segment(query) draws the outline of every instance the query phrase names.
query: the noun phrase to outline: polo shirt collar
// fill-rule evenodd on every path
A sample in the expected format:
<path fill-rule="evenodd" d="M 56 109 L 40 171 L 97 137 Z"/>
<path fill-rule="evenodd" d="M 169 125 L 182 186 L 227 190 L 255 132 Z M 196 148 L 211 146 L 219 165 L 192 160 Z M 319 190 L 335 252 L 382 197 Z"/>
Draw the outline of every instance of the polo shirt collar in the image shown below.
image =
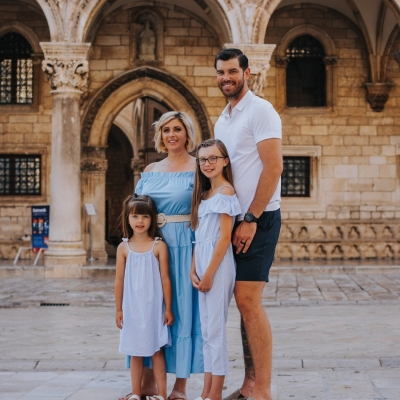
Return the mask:
<path fill-rule="evenodd" d="M 236 105 L 232 111 L 236 110 L 241 111 L 243 110 L 245 106 L 249 103 L 254 95 L 251 90 L 248 90 L 246 94 L 244 96 Z M 225 108 L 222 113 L 222 115 L 227 116 L 229 116 L 230 107 L 230 103 L 228 102 L 227 106 Z"/>

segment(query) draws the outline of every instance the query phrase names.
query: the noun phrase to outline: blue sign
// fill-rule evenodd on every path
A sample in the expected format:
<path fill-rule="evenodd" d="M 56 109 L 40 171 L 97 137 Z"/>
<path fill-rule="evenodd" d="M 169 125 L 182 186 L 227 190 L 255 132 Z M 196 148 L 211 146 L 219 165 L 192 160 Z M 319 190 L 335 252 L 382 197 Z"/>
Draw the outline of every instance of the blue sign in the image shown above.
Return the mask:
<path fill-rule="evenodd" d="M 42 206 L 32 206 L 32 249 L 47 248 L 47 244 L 49 235 L 49 212 L 50 206 L 46 205 Z"/>

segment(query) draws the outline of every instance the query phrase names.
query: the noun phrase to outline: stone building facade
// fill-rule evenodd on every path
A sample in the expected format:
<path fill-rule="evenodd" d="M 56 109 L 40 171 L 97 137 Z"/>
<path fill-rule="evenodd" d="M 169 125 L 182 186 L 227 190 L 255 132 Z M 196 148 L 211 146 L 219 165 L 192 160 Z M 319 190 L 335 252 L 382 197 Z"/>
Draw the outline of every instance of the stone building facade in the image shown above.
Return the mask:
<path fill-rule="evenodd" d="M 105 260 L 119 239 L 118 222 L 119 206 L 124 196 L 132 191 L 145 165 L 161 157 L 152 148 L 152 122 L 167 110 L 187 111 L 194 121 L 198 141 L 213 136 L 213 127 L 226 102 L 216 85 L 214 58 L 223 46 L 242 48 L 250 60 L 252 90 L 272 103 L 281 115 L 287 184 L 282 202 L 283 227 L 276 255 L 280 259 L 316 259 L 327 260 L 350 259 L 400 259 L 400 196 L 398 159 L 400 154 L 400 0 L 316 0 L 305 3 L 298 0 L 173 0 L 155 1 L 127 0 L 27 0 L 13 1 L 3 0 L 0 4 L 0 185 L 0 258 L 13 258 L 21 243 L 20 237 L 31 233 L 30 206 L 49 203 L 51 209 L 49 247 L 45 254 L 45 266 L 58 269 L 60 276 L 73 276 L 74 268 L 85 264 L 89 245 L 89 220 L 82 205 L 93 202 L 98 213 L 93 219 L 93 255 Z M 30 179 L 29 174 L 39 174 L 39 188 L 34 194 L 15 191 L 18 170 L 15 163 L 19 156 L 40 158 L 40 167 L 17 179 Z M 13 189 L 5 188 L 5 162 L 10 159 Z M 7 60 L 23 58 L 29 67 L 27 75 Z M 20 81 L 30 79 L 29 96 L 19 95 Z"/>

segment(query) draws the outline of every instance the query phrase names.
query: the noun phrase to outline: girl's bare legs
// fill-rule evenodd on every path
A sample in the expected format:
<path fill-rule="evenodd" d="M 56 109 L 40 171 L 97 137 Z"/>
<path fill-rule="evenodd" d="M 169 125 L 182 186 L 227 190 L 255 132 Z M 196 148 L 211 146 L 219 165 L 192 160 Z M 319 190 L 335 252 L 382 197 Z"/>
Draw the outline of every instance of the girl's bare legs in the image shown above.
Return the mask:
<path fill-rule="evenodd" d="M 165 360 L 164 355 L 162 350 L 158 350 L 152 357 L 154 377 L 158 388 L 158 395 L 159 395 L 166 399 L 167 393 L 167 384 L 166 371 Z"/>
<path fill-rule="evenodd" d="M 210 389 L 211 391 L 212 381 L 212 374 L 209 372 L 205 372 L 204 375 L 204 381 L 203 390 L 201 396 L 201 397 L 203 400 L 209 397 Z"/>
<path fill-rule="evenodd" d="M 180 399 L 186 400 L 187 399 L 186 394 L 186 388 L 187 378 L 176 378 L 176 380 L 173 389 L 170 394 L 168 398 L 171 400 Z"/>
<path fill-rule="evenodd" d="M 132 390 L 132 394 L 135 394 L 141 397 L 141 385 L 143 370 L 143 357 L 141 357 L 131 356 L 131 362 L 130 360 L 131 368 L 131 374 Z"/>
<path fill-rule="evenodd" d="M 153 371 L 149 367 L 145 367 L 142 382 L 142 393 L 145 395 L 152 395 L 157 394 L 157 383 L 156 383 Z M 171 400 L 180 399 L 186 400 L 186 388 L 187 378 L 176 378 L 174 386 L 168 398 Z"/>
<path fill-rule="evenodd" d="M 214 400 L 222 400 L 222 393 L 224 382 L 225 376 L 221 376 L 213 375 L 210 373 L 204 373 L 204 384 L 203 391 L 201 396 L 203 400 L 207 398 Z"/>
<path fill-rule="evenodd" d="M 153 370 L 148 367 L 145 367 L 144 370 L 141 385 L 142 394 L 147 396 L 151 396 L 159 394 L 158 393 L 157 385 L 153 371 Z"/>

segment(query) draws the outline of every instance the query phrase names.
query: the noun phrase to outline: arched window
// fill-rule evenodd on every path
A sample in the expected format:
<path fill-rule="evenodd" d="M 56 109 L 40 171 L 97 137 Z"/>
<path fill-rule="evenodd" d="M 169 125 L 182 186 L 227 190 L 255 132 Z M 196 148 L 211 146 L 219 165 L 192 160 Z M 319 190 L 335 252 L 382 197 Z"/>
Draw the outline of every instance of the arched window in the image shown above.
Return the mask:
<path fill-rule="evenodd" d="M 286 55 L 289 61 L 287 66 L 286 75 L 287 107 L 326 107 L 327 103 L 326 98 L 326 75 L 324 59 L 325 55 L 324 49 L 320 42 L 310 35 L 302 35 L 293 40 L 286 50 Z"/>
<path fill-rule="evenodd" d="M 14 32 L 10 32 L 0 37 L 0 104 L 31 104 L 33 100 L 33 74 L 32 49 L 28 41 L 20 34 Z"/>

